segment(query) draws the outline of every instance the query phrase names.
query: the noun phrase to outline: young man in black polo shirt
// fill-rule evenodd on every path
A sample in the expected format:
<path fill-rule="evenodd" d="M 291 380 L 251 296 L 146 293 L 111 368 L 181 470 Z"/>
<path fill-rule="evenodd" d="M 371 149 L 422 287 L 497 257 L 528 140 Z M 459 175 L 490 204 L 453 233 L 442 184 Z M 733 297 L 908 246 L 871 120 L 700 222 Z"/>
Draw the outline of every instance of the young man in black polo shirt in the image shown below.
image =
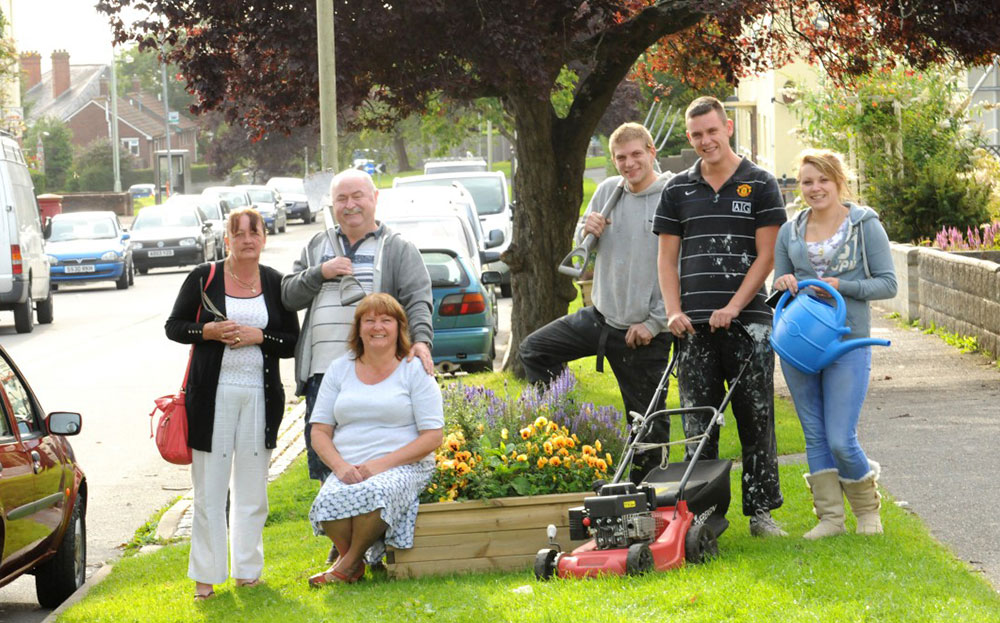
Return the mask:
<path fill-rule="evenodd" d="M 733 395 L 732 406 L 742 447 L 743 470 L 742 489 L 743 513 L 750 517 L 750 532 L 756 536 L 783 536 L 787 534 L 771 519 L 770 510 L 781 506 L 774 423 L 773 380 L 774 357 L 769 342 L 771 313 L 765 302 L 764 282 L 773 265 L 774 244 L 780 226 L 786 219 L 782 198 L 774 176 L 734 153 L 729 142 L 734 129 L 719 100 L 701 96 L 686 111 L 687 138 L 700 157 L 692 168 L 675 176 L 664 188 L 652 228 L 658 236 L 658 277 L 668 319 L 668 329 L 682 341 L 678 364 L 678 384 L 682 406 L 719 406 L 728 380 L 733 378 L 752 346 L 751 362 Z M 687 416 L 684 425 L 688 436 L 704 431 L 708 423 L 705 417 Z M 702 454 L 707 458 L 718 457 L 718 427 Z M 734 319 L 744 326 L 751 340 L 733 323 Z"/>

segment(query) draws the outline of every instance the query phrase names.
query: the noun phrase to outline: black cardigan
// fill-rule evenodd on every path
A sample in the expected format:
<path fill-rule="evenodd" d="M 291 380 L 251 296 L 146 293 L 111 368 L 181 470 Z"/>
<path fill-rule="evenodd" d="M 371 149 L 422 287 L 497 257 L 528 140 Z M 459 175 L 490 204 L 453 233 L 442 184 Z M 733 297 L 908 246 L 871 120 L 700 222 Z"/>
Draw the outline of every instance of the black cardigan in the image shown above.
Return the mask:
<path fill-rule="evenodd" d="M 167 337 L 173 341 L 195 345 L 186 390 L 186 403 L 188 424 L 188 445 L 194 449 L 210 452 L 214 422 L 216 392 L 225 344 L 215 340 L 204 340 L 202 335 L 204 324 L 216 319 L 206 310 L 202 310 L 200 323 L 195 320 L 201 301 L 201 290 L 209 274 L 209 264 L 205 263 L 193 269 L 182 285 L 165 326 Z M 278 429 L 284 412 L 284 392 L 280 377 L 278 359 L 293 357 L 299 330 L 298 315 L 285 309 L 281 303 L 281 272 L 260 264 L 260 277 L 264 299 L 268 314 L 268 323 L 263 332 L 264 339 L 260 346 L 264 361 L 265 424 L 264 436 L 266 449 L 275 449 Z M 206 294 L 221 313 L 226 314 L 225 295 L 224 262 L 216 262 L 216 272 Z"/>

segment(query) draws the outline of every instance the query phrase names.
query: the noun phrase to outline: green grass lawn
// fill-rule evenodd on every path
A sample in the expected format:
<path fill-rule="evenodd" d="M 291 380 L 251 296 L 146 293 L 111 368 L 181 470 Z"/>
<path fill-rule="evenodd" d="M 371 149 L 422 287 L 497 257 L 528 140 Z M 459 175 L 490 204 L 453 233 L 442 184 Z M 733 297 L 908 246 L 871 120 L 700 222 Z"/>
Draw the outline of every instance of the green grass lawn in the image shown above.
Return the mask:
<path fill-rule="evenodd" d="M 236 590 L 232 582 L 216 587 L 217 598 L 197 605 L 192 599 L 193 583 L 186 578 L 188 543 L 121 560 L 107 579 L 59 617 L 59 622 L 288 621 L 476 621 L 632 621 L 737 622 L 751 621 L 826 622 L 1000 621 L 1000 596 L 931 538 L 920 521 L 887 500 L 883 513 L 887 534 L 877 537 L 840 536 L 812 543 L 800 538 L 814 520 L 802 478 L 803 466 L 785 466 L 781 471 L 786 504 L 774 514 L 792 534 L 789 538 L 762 540 L 750 537 L 739 505 L 739 470 L 732 471 L 733 502 L 728 515 L 732 525 L 720 539 L 720 556 L 706 564 L 638 577 L 536 582 L 530 571 L 393 581 L 370 573 L 359 585 L 309 589 L 305 580 L 321 568 L 329 542 L 313 535 L 305 517 L 318 485 L 307 479 L 302 458 L 270 486 L 271 513 L 265 531 L 266 566 L 261 587 Z"/>

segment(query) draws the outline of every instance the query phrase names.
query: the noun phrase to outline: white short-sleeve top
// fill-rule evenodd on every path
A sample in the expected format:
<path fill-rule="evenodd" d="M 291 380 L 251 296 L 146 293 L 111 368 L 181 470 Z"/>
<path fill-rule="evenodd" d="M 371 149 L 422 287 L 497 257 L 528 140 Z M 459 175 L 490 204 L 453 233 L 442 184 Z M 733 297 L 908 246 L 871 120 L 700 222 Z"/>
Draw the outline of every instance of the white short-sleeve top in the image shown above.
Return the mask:
<path fill-rule="evenodd" d="M 419 358 L 415 356 L 412 361 L 401 361 L 394 372 L 381 382 L 369 385 L 364 383 L 357 377 L 353 355 L 349 353 L 333 361 L 324 375 L 310 419 L 312 423 L 326 424 L 334 427 L 334 445 L 344 460 L 355 465 L 386 455 L 415 440 L 421 431 L 444 428 L 442 395 L 434 377 L 427 374 Z"/>

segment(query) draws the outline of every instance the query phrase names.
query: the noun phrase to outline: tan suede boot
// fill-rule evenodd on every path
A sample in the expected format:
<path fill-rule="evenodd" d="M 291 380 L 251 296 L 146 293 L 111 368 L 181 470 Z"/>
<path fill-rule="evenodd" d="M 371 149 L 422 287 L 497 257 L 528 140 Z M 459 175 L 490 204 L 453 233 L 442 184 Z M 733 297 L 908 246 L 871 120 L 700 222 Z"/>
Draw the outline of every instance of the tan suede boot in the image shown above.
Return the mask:
<path fill-rule="evenodd" d="M 847 499 L 857 519 L 857 534 L 881 534 L 883 530 L 879 513 L 880 505 L 880 495 L 877 489 L 876 483 L 880 473 L 880 466 L 877 462 L 869 460 L 871 471 L 858 481 L 841 480 L 841 484 Z"/>
<path fill-rule="evenodd" d="M 819 519 L 819 524 L 803 535 L 804 539 L 813 540 L 845 533 L 845 512 L 843 492 L 841 488 L 841 483 L 836 469 L 830 469 L 811 474 L 805 474 L 804 478 L 812 492 L 814 504 L 814 511 Z"/>

